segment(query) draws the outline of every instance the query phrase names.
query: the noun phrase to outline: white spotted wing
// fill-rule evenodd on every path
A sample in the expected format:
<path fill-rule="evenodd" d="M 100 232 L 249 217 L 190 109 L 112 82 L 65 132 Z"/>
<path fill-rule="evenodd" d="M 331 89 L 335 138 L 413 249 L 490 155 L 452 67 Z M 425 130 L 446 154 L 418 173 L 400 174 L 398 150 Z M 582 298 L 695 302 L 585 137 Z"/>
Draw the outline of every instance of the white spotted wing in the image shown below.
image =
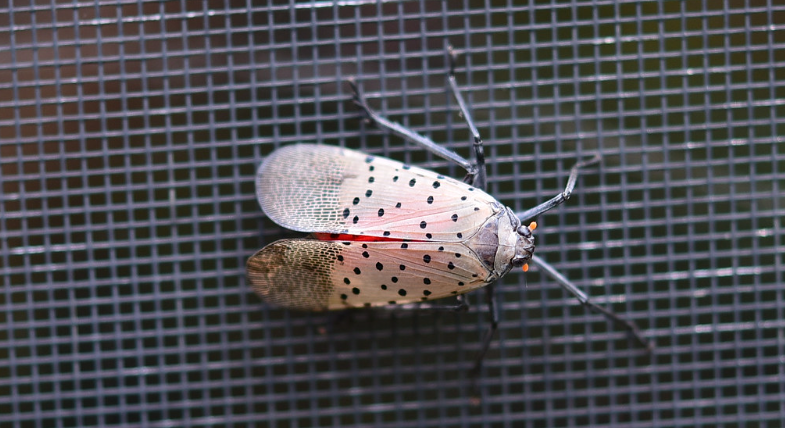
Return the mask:
<path fill-rule="evenodd" d="M 264 160 L 257 173 L 256 181 L 257 197 L 264 212 L 279 225 L 296 231 L 359 235 L 439 242 L 461 242 L 474 234 L 488 218 L 503 208 L 493 197 L 460 181 L 420 168 L 338 147 L 324 145 L 298 144 L 279 148 Z"/>
<path fill-rule="evenodd" d="M 460 243 L 372 241 L 357 241 L 347 242 L 304 239 L 287 239 L 274 242 L 256 253 L 248 261 L 248 278 L 256 293 L 269 303 L 286 308 L 315 311 L 419 302 L 460 294 L 485 286 L 491 274 L 470 249 Z"/>

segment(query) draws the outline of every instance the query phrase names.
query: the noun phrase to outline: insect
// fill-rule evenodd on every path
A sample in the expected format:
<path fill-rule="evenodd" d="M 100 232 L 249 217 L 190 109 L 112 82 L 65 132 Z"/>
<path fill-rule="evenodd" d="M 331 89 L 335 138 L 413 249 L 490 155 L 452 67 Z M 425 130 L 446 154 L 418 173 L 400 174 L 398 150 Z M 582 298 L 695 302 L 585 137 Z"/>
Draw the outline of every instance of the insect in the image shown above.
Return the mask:
<path fill-rule="evenodd" d="M 252 288 L 268 303 L 291 309 L 315 311 L 420 303 L 462 294 L 485 287 L 489 298 L 491 323 L 473 370 L 477 373 L 497 326 L 493 284 L 515 267 L 527 270 L 529 262 L 536 264 L 584 305 L 603 314 L 626 329 L 644 346 L 649 347 L 635 326 L 604 307 L 593 304 L 585 294 L 547 263 L 533 254 L 535 222 L 526 222 L 565 202 L 575 186 L 580 170 L 599 161 L 598 157 L 579 162 L 571 171 L 565 190 L 546 202 L 521 213 L 515 213 L 484 191 L 486 178 L 483 144 L 456 83 L 454 54 L 450 48 L 449 85 L 473 137 L 474 164 L 438 145 L 431 140 L 381 116 L 370 108 L 356 83 L 350 80 L 355 102 L 370 122 L 463 167 L 467 172 L 466 179 L 460 181 L 421 168 L 339 147 L 309 144 L 297 144 L 278 149 L 263 161 L 256 175 L 257 198 L 265 214 L 277 224 L 292 230 L 312 233 L 308 238 L 279 240 L 268 245 L 250 257 L 247 263 L 247 275 Z M 457 310 L 467 308 L 466 300 L 459 298 L 458 305 L 448 307 Z"/>

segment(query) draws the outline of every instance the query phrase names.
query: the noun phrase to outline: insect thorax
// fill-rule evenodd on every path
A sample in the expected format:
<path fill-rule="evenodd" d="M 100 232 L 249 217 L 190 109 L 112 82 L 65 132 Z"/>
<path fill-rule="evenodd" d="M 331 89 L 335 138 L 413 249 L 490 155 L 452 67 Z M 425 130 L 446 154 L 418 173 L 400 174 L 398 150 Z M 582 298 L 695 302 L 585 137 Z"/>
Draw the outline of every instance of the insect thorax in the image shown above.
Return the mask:
<path fill-rule="evenodd" d="M 488 283 L 506 274 L 514 267 L 520 266 L 527 262 L 533 254 L 535 248 L 533 235 L 525 228 L 528 233 L 523 234 L 519 233 L 520 221 L 509 208 L 499 205 L 498 211 L 485 222 L 473 236 L 464 243 L 477 254 L 479 258 L 494 275 L 495 277 L 488 278 Z"/>

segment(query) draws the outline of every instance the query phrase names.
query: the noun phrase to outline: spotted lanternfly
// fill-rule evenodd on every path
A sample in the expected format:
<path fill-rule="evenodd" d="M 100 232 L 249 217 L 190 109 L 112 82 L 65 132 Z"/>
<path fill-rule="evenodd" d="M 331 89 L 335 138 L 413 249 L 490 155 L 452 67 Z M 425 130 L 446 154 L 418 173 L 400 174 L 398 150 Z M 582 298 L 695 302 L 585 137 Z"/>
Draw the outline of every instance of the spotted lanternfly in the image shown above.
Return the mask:
<path fill-rule="evenodd" d="M 311 311 L 334 310 L 431 301 L 486 287 L 493 303 L 491 285 L 515 267 L 527 268 L 531 260 L 585 305 L 620 323 L 645 344 L 634 325 L 606 309 L 591 302 L 586 295 L 542 260 L 533 255 L 535 222 L 523 223 L 559 205 L 568 199 L 577 179 L 579 169 L 596 162 L 598 158 L 578 163 L 572 170 L 565 191 L 545 203 L 521 213 L 516 213 L 485 192 L 485 169 L 482 142 L 455 82 L 453 52 L 448 82 L 474 138 L 474 164 L 428 139 L 382 117 L 370 108 L 354 82 L 350 81 L 355 94 L 355 102 L 371 122 L 465 168 L 469 172 L 463 182 L 421 168 L 343 148 L 324 145 L 300 144 L 283 147 L 266 158 L 258 170 L 256 178 L 257 198 L 265 214 L 277 224 L 292 230 L 313 233 L 309 238 L 279 240 L 261 249 L 248 260 L 247 271 L 251 286 L 265 301 L 281 307 Z M 497 325 L 495 310 L 491 310 L 492 323 L 474 370 L 478 368 Z M 466 307 L 462 299 L 456 308 Z"/>
<path fill-rule="evenodd" d="M 270 155 L 261 166 L 257 175 L 258 198 L 264 212 L 276 223 L 292 230 L 315 233 L 314 239 L 291 239 L 274 242 L 251 257 L 248 264 L 249 277 L 254 288 L 265 300 L 279 306 L 307 310 L 331 310 L 418 302 L 458 295 L 487 285 L 530 259 L 534 249 L 533 226 L 522 226 L 514 213 L 483 191 L 467 184 L 418 167 L 333 146 L 300 144 L 281 148 Z"/>

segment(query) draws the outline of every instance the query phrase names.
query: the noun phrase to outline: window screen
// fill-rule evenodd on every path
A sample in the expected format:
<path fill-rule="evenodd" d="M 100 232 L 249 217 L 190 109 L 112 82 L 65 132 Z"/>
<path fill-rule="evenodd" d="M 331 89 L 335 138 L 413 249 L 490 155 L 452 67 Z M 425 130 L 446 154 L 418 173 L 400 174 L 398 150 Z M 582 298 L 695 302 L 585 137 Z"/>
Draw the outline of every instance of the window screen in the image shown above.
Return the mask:
<path fill-rule="evenodd" d="M 785 315 L 783 255 L 785 230 L 785 8 L 777 2 L 559 1 L 414 2 L 328 1 L 297 2 L 189 1 L 12 1 L 0 7 L 0 341 L 0 425 L 14 427 L 210 426 L 311 427 L 335 426 L 460 427 L 583 426 L 780 427 L 785 419 Z M 245 281 L 245 261 L 252 253 L 277 239 L 302 235 L 278 227 L 262 214 L 255 197 L 254 174 L 262 159 L 276 148 L 301 141 L 350 147 L 463 178 L 463 170 L 362 122 L 345 79 L 357 78 L 375 110 L 468 157 L 473 143 L 446 86 L 448 44 L 459 50 L 457 79 L 485 142 L 489 193 L 514 210 L 527 209 L 560 193 L 573 163 L 599 152 L 603 163 L 586 171 L 568 203 L 538 218 L 537 252 L 597 301 L 638 324 L 657 348 L 650 356 L 599 315 L 588 312 L 539 271 L 512 272 L 497 284 L 501 323 L 479 379 L 480 404 L 471 405 L 469 374 L 489 319 L 482 292 L 471 295 L 469 313 L 364 311 L 342 315 L 297 313 L 266 306 Z"/>

